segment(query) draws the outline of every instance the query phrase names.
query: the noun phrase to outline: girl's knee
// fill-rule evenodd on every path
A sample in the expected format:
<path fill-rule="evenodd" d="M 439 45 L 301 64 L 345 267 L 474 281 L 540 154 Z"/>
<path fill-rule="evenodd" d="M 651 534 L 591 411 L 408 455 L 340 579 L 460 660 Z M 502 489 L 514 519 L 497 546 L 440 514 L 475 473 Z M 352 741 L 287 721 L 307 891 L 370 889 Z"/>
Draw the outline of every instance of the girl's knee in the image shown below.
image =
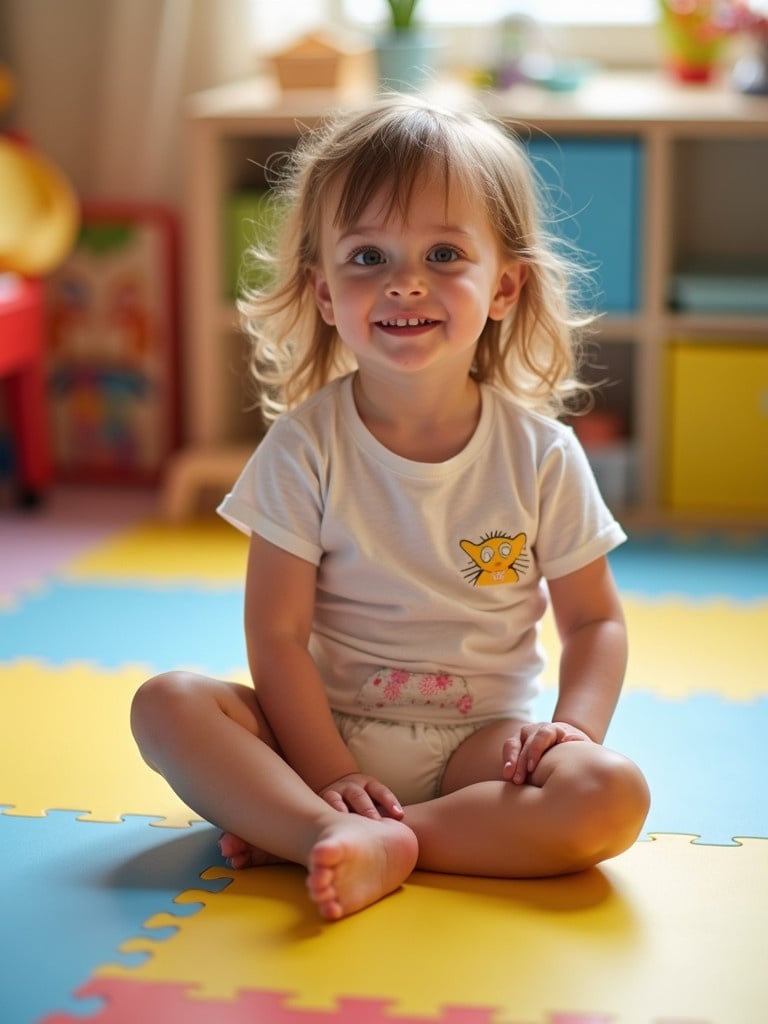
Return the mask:
<path fill-rule="evenodd" d="M 175 746 L 184 747 L 192 737 L 198 739 L 218 716 L 224 716 L 248 731 L 272 743 L 271 732 L 262 715 L 253 688 L 242 684 L 226 682 L 188 671 L 169 671 L 150 678 L 140 686 L 133 699 L 131 711 L 131 729 L 144 758 L 153 766 L 162 754 L 173 753 Z"/>
<path fill-rule="evenodd" d="M 140 686 L 133 698 L 131 712 L 132 722 L 135 720 L 140 722 L 147 718 L 151 721 L 155 720 L 159 714 L 182 701 L 186 700 L 198 677 L 184 671 L 170 671 L 151 677 Z"/>
<path fill-rule="evenodd" d="M 573 804 L 572 837 L 576 857 L 587 867 L 621 853 L 636 841 L 647 815 L 650 804 L 650 797 L 646 780 L 638 767 L 627 757 L 599 746 L 574 782 L 576 791 Z"/>
<path fill-rule="evenodd" d="M 194 691 L 203 678 L 184 671 L 170 671 L 151 677 L 140 686 L 133 698 L 130 719 L 132 732 L 143 755 L 152 764 L 151 750 L 158 744 L 165 744 L 173 731 L 173 726 L 184 713 L 185 706 L 192 700 Z"/>
<path fill-rule="evenodd" d="M 597 781 L 601 794 L 601 804 L 617 822 L 626 821 L 635 833 L 639 832 L 647 814 L 650 804 L 650 796 L 647 782 L 637 765 L 628 758 L 618 753 L 602 748 L 605 756 L 597 770 Z"/>

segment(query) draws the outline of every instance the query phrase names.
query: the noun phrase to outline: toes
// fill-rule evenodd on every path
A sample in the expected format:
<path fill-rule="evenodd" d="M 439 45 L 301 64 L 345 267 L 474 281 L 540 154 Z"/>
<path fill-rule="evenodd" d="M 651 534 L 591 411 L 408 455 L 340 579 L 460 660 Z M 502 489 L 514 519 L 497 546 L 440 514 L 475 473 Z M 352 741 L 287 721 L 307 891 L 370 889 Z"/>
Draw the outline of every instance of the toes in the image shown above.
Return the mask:
<path fill-rule="evenodd" d="M 313 866 L 319 868 L 326 867 L 333 868 L 343 859 L 344 851 L 344 844 L 335 838 L 325 838 L 317 843 L 314 847 L 311 854 L 311 862 Z"/>
<path fill-rule="evenodd" d="M 329 869 L 313 869 L 307 877 L 306 882 L 307 889 L 311 898 L 317 902 L 323 902 L 331 899 L 335 899 L 336 894 L 334 884 L 334 872 Z"/>
<path fill-rule="evenodd" d="M 345 915 L 341 904 L 336 901 L 330 901 L 326 903 L 317 904 L 319 912 L 324 919 L 331 921 L 335 921 L 340 919 Z"/>
<path fill-rule="evenodd" d="M 413 868 L 417 854 L 417 839 L 406 826 L 382 821 L 368 822 L 361 818 L 344 822 L 341 834 L 326 835 L 318 841 L 311 853 L 308 864 L 307 889 L 310 898 L 316 905 L 321 916 L 328 920 L 337 920 L 377 901 L 399 886 Z"/>
<path fill-rule="evenodd" d="M 248 850 L 248 844 L 238 837 L 230 833 L 223 833 L 219 840 L 219 848 L 223 856 L 228 859 L 240 856 Z"/>
<path fill-rule="evenodd" d="M 252 857 L 250 853 L 241 853 L 227 857 L 227 862 L 232 869 L 241 870 L 251 866 L 252 862 Z"/>

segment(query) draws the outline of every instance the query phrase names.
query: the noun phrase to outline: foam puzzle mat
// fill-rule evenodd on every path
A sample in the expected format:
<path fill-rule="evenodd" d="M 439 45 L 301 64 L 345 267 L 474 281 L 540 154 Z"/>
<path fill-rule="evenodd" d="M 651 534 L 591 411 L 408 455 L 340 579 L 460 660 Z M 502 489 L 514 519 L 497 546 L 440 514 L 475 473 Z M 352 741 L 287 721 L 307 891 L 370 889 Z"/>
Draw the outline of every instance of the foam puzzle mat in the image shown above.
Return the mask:
<path fill-rule="evenodd" d="M 198 819 L 141 761 L 128 730 L 128 710 L 135 688 L 147 675 L 175 664 L 247 680 L 241 618 L 245 540 L 214 518 L 169 528 L 138 502 L 88 502 L 82 523 L 70 496 L 29 518 L 0 509 L 0 1019 L 3 1024 L 78 1022 L 133 1024 L 380 1024 L 766 1024 L 768 987 L 763 944 L 768 913 L 768 655 L 768 536 L 635 536 L 612 557 L 630 628 L 631 656 L 626 688 L 607 740 L 643 765 L 654 797 L 642 837 L 627 853 L 581 875 L 538 881 L 501 881 L 415 873 L 395 895 L 342 922 L 325 924 L 304 897 L 302 870 L 287 865 L 233 873 L 220 860 L 215 829 Z M 540 696 L 540 714 L 551 711 L 555 691 L 549 685 Z M 555 652 L 554 630 L 547 622 L 544 645 Z"/>

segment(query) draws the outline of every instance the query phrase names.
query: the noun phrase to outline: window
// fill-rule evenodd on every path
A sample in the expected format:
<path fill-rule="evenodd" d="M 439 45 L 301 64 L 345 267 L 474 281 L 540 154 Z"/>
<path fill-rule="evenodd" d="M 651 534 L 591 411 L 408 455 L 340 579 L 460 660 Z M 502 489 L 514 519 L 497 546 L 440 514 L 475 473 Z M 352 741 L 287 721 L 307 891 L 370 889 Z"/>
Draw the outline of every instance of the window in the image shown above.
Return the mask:
<path fill-rule="evenodd" d="M 501 19 L 517 14 L 526 16 L 541 24 L 547 47 L 562 55 L 586 58 L 610 66 L 647 66 L 657 61 L 656 24 L 659 0 L 622 0 L 613 4 L 602 0 L 449 0 L 419 0 L 418 18 L 442 32 L 451 54 L 460 53 L 466 63 L 482 66 L 493 49 L 494 39 L 489 37 Z M 258 53 L 272 52 L 303 33 L 322 26 L 344 26 L 363 33 L 373 34 L 389 21 L 387 0 L 282 0 L 247 0 L 251 19 L 250 34 Z"/>
<path fill-rule="evenodd" d="M 620 3 L 610 4 L 602 0 L 580 0 L 579 4 L 571 0 L 472 0 L 471 4 L 465 0 L 419 0 L 418 14 L 421 20 L 435 24 L 486 23 L 496 21 L 513 14 L 527 15 L 543 22 L 558 22 L 566 24 L 609 24 L 652 23 L 657 17 L 657 0 L 624 0 Z M 344 19 L 353 24 L 368 25 L 380 23 L 387 20 L 387 0 L 338 0 Z"/>

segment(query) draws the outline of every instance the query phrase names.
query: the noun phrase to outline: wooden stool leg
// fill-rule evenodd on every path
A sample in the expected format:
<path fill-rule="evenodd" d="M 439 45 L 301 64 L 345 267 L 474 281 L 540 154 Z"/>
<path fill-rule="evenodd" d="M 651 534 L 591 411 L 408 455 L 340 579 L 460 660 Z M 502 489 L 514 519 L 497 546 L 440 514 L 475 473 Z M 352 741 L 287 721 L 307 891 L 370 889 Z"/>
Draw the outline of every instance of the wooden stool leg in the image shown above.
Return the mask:
<path fill-rule="evenodd" d="M 34 499 L 41 496 L 51 482 L 51 464 L 49 448 L 48 414 L 44 368 L 41 361 L 33 363 L 6 379 L 9 421 L 17 455 L 18 478 L 23 498 Z"/>

